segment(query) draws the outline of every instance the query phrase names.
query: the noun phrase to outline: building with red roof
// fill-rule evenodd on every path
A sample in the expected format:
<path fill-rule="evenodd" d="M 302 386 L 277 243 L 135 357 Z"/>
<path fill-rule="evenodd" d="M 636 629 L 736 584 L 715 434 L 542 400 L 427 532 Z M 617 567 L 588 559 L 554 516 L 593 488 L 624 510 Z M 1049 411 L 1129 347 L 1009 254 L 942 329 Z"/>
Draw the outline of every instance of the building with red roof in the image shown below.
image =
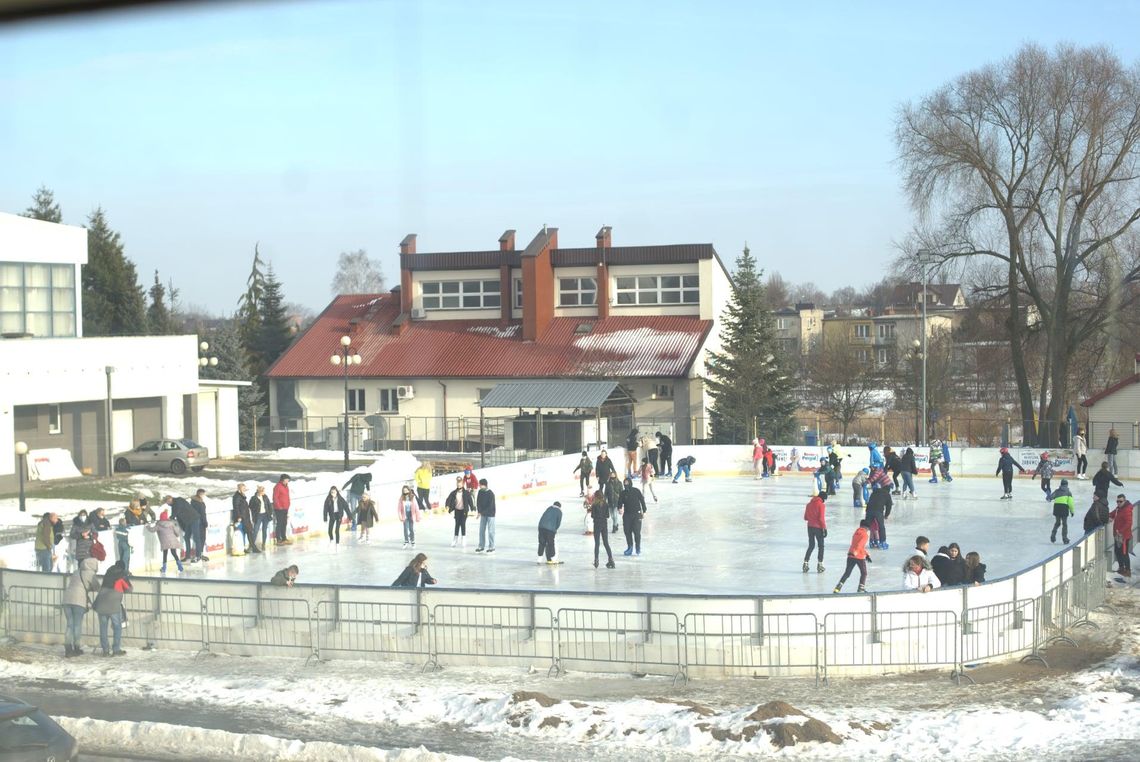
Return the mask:
<path fill-rule="evenodd" d="M 608 409 L 614 440 L 623 440 L 630 422 L 659 424 L 685 440 L 704 437 L 709 401 L 700 380 L 706 351 L 719 347 L 719 319 L 731 295 L 731 279 L 711 244 L 614 247 L 609 226 L 599 230 L 593 248 L 559 248 L 557 229 L 544 227 L 522 251 L 515 247 L 515 230 L 505 231 L 495 250 L 431 253 L 416 252 L 416 235 L 408 235 L 400 245 L 400 285 L 387 294 L 338 295 L 269 371 L 271 429 L 308 432 L 311 441 L 336 446 L 347 400 L 353 447 L 384 446 L 384 440 L 411 441 L 415 447 L 445 446 L 480 417 L 479 400 L 499 381 L 612 380 L 618 382 L 624 402 Z M 561 408 L 562 416 L 593 420 L 595 412 Z M 343 364 L 342 336 L 349 338 L 349 357 L 359 356 L 359 363 Z"/>
<path fill-rule="evenodd" d="M 1134 357 L 1134 373 L 1080 403 L 1086 410 L 1088 421 L 1088 445 L 1094 448 L 1104 448 L 1111 431 L 1115 431 L 1121 448 L 1140 448 L 1140 352 Z"/>

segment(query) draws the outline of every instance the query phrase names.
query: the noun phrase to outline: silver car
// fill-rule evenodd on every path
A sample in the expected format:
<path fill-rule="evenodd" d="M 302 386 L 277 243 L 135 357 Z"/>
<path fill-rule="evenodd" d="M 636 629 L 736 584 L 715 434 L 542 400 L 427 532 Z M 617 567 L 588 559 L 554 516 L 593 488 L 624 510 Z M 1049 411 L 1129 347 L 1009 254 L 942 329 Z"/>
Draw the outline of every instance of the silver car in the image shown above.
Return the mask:
<path fill-rule="evenodd" d="M 116 472 L 145 470 L 158 471 L 167 471 L 177 474 L 185 473 L 188 468 L 196 472 L 203 470 L 209 462 L 208 449 L 190 439 L 160 439 L 145 442 L 132 450 L 116 454 L 114 458 L 114 468 Z"/>

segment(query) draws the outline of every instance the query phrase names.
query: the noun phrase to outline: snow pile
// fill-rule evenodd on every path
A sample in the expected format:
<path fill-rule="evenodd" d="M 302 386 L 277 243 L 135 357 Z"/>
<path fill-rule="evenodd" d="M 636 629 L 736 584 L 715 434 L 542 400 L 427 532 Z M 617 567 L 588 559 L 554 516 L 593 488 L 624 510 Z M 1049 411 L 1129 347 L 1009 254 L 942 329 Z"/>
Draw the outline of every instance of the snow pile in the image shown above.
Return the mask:
<path fill-rule="evenodd" d="M 262 734 L 241 734 L 220 730 L 197 728 L 163 723 L 118 721 L 112 722 L 83 718 L 57 717 L 57 721 L 78 740 L 82 752 L 105 754 L 136 754 L 151 758 L 159 756 L 175 759 L 185 758 L 191 749 L 195 758 L 209 758 L 252 761 L 292 760 L 298 762 L 336 759 L 340 762 L 437 762 L 443 760 L 467 760 L 472 758 L 430 752 L 423 748 L 391 751 L 355 745 L 288 740 Z"/>

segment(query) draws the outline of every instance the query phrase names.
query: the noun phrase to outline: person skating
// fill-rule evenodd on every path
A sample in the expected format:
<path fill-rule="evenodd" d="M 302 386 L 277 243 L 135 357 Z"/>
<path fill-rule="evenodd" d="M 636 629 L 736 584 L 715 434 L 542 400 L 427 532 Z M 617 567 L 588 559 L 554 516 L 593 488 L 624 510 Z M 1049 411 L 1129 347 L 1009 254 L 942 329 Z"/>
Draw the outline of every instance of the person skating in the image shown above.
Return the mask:
<path fill-rule="evenodd" d="M 1123 483 L 1117 479 L 1111 470 L 1108 462 L 1104 461 L 1092 480 L 1094 491 L 1094 495 L 1101 497 L 1106 504 L 1107 502 L 1110 483 L 1123 488 Z"/>
<path fill-rule="evenodd" d="M 938 466 L 941 460 L 942 454 L 941 440 L 935 439 L 930 442 L 928 453 L 928 460 L 930 464 L 931 476 L 929 483 L 935 484 L 939 483 L 938 474 L 939 469 Z"/>
<path fill-rule="evenodd" d="M 432 512 L 432 507 L 430 499 L 430 491 L 433 474 L 432 464 L 427 461 L 422 461 L 414 473 L 415 491 L 414 496 L 418 504 L 419 511 L 424 515 L 428 515 Z"/>
<path fill-rule="evenodd" d="M 619 530 L 619 516 L 622 487 L 622 481 L 616 472 L 611 474 L 610 478 L 604 486 L 604 492 L 612 525 L 611 532 L 616 534 Z"/>
<path fill-rule="evenodd" d="M 179 572 L 185 571 L 178 553 L 181 542 L 181 529 L 177 523 L 171 520 L 168 512 L 163 510 L 157 523 L 146 525 L 146 530 L 156 534 L 158 538 L 162 554 L 162 564 L 159 572 L 165 573 L 167 569 L 167 560 L 168 554 L 174 561 Z"/>
<path fill-rule="evenodd" d="M 658 441 L 660 452 L 660 467 L 659 471 L 663 477 L 671 477 L 673 467 L 672 458 L 673 444 L 671 438 L 658 430 L 655 434 Z"/>
<path fill-rule="evenodd" d="M 651 494 L 655 502 L 659 502 L 653 484 L 656 474 L 655 468 L 648 458 L 642 460 L 639 472 L 641 487 L 641 493 L 644 495 L 646 491 Z"/>
<path fill-rule="evenodd" d="M 940 472 L 944 481 L 949 482 L 953 481 L 950 471 L 951 459 L 951 453 L 948 441 L 942 441 L 941 446 L 941 459 L 939 463 Z"/>
<path fill-rule="evenodd" d="M 591 516 L 593 523 L 594 551 L 594 568 L 598 568 L 600 546 L 604 545 L 608 560 L 606 568 L 615 568 L 612 552 L 608 538 L 609 519 L 608 508 L 603 492 L 599 489 L 595 491 L 591 504 Z"/>
<path fill-rule="evenodd" d="M 808 573 L 811 554 L 817 547 L 817 573 L 822 573 L 826 570 L 823 563 L 824 557 L 824 541 L 827 536 L 826 515 L 826 493 L 821 493 L 811 497 L 805 508 L 804 519 L 807 524 L 808 546 L 803 560 L 802 571 Z"/>
<path fill-rule="evenodd" d="M 353 474 L 347 482 L 343 485 L 342 490 L 346 497 L 351 525 L 351 530 L 355 531 L 358 525 L 358 507 L 363 495 L 371 489 L 372 473 L 362 472 Z"/>
<path fill-rule="evenodd" d="M 628 478 L 633 478 L 637 460 L 637 455 L 639 436 L 639 429 L 634 427 L 627 436 L 625 444 L 625 463 L 624 468 L 625 472 L 624 476 Z"/>
<path fill-rule="evenodd" d="M 1126 498 L 1124 494 L 1119 494 L 1116 499 L 1116 508 L 1109 513 L 1109 518 L 1113 520 L 1113 530 L 1114 550 L 1118 566 L 1117 570 L 1120 575 L 1126 579 L 1131 577 L 1130 560 L 1133 536 L 1133 506 Z"/>
<path fill-rule="evenodd" d="M 86 612 L 90 609 L 93 595 L 98 592 L 99 586 L 96 578 L 99 562 L 94 558 L 88 558 L 81 562 L 77 571 L 72 574 L 63 593 L 63 610 L 66 625 L 64 639 L 66 657 L 80 656 L 84 653 L 80 643 L 82 632 L 82 625 Z"/>
<path fill-rule="evenodd" d="M 454 532 L 451 547 L 456 547 L 462 537 L 462 546 L 466 548 L 466 525 L 468 514 L 474 510 L 474 502 L 471 492 L 467 487 L 462 476 L 456 478 L 456 487 L 448 496 L 445 501 L 445 505 L 449 513 L 453 513 L 454 521 Z"/>
<path fill-rule="evenodd" d="M 825 493 L 830 496 L 835 494 L 835 480 L 836 482 L 834 467 L 828 457 L 825 456 L 820 458 L 819 466 L 813 474 L 815 478 L 817 492 Z"/>
<path fill-rule="evenodd" d="M 1110 428 L 1109 434 L 1104 451 L 1105 459 L 1113 476 L 1117 475 L 1117 467 L 1116 458 L 1118 450 L 1119 438 L 1115 428 Z"/>
<path fill-rule="evenodd" d="M 843 449 L 834 441 L 827 448 L 827 456 L 837 482 L 842 479 L 842 471 Z M 833 491 L 828 494 L 835 494 Z"/>
<path fill-rule="evenodd" d="M 408 587 L 415 588 L 437 583 L 436 579 L 430 575 L 426 567 L 427 557 L 425 553 L 418 553 L 393 583 L 391 587 Z"/>
<path fill-rule="evenodd" d="M 869 475 L 869 469 L 864 468 L 855 475 L 852 479 L 851 485 L 853 494 L 853 507 L 860 508 L 864 506 L 864 501 L 868 499 L 869 495 L 868 479 Z"/>
<path fill-rule="evenodd" d="M 292 544 L 292 539 L 288 537 L 288 515 L 291 502 L 289 485 L 291 477 L 287 474 L 282 474 L 274 487 L 272 495 L 275 523 L 275 544 L 280 545 Z"/>
<path fill-rule="evenodd" d="M 647 509 L 643 493 L 633 485 L 632 480 L 626 478 L 620 499 L 621 503 L 622 526 L 627 543 L 627 547 L 624 552 L 624 556 L 641 555 L 641 528 L 642 518 Z"/>
<path fill-rule="evenodd" d="M 360 531 L 359 541 L 365 543 L 370 543 L 370 534 L 372 527 L 378 522 L 379 517 L 375 502 L 371 497 L 370 492 L 366 491 L 362 494 L 357 506 L 357 512 L 358 524 Z"/>
<path fill-rule="evenodd" d="M 754 476 L 754 480 L 758 480 L 762 478 L 763 448 L 759 439 L 755 437 L 752 441 L 753 450 L 752 457 Z"/>
<path fill-rule="evenodd" d="M 615 468 L 613 463 L 609 458 L 606 450 L 602 450 L 597 457 L 595 464 L 594 471 L 598 488 L 603 489 L 610 478 L 615 472 Z"/>
<path fill-rule="evenodd" d="M 691 471 L 692 467 L 695 462 L 695 456 L 689 455 L 678 460 L 676 464 L 677 470 L 672 481 L 675 485 L 679 479 L 683 474 L 685 482 L 692 482 Z"/>
<path fill-rule="evenodd" d="M 1061 479 L 1059 487 L 1053 494 L 1053 514 L 1055 519 L 1051 534 L 1051 542 L 1055 544 L 1058 528 L 1062 529 L 1062 542 L 1068 545 L 1068 519 L 1075 513 L 1073 497 L 1069 488 L 1067 479 Z"/>
<path fill-rule="evenodd" d="M 1074 437 L 1073 442 L 1073 449 L 1076 460 L 1076 478 L 1080 480 L 1087 480 L 1087 467 L 1088 463 L 1087 454 L 1087 441 L 1084 430 L 1080 429 Z"/>
<path fill-rule="evenodd" d="M 899 480 L 902 469 L 902 462 L 900 456 L 891 447 L 887 446 L 884 450 L 885 468 L 891 472 L 891 477 L 893 485 L 892 495 L 901 496 L 900 484 Z"/>
<path fill-rule="evenodd" d="M 556 535 L 561 523 L 562 517 L 561 503 L 555 500 L 544 512 L 540 518 L 538 525 L 538 563 L 557 564 Z"/>
<path fill-rule="evenodd" d="M 1033 472 L 1033 476 L 1040 476 L 1040 485 L 1042 490 L 1045 494 L 1045 499 L 1049 500 L 1051 496 L 1051 479 L 1054 471 L 1054 467 L 1050 461 L 1048 452 L 1042 452 L 1039 458 L 1039 462 Z"/>
<path fill-rule="evenodd" d="M 916 499 L 916 495 L 914 485 L 914 477 L 918 474 L 918 470 L 914 453 L 913 448 L 907 447 L 901 458 L 901 474 L 903 478 L 903 491 L 902 498 L 907 498 L 909 494 L 909 499 Z"/>
<path fill-rule="evenodd" d="M 885 468 L 885 462 L 884 457 L 880 452 L 877 443 L 873 441 L 868 443 L 869 457 L 869 468 Z"/>
<path fill-rule="evenodd" d="M 583 450 L 580 460 L 573 473 L 578 475 L 580 486 L 580 496 L 584 497 L 591 486 L 591 477 L 593 470 L 593 462 L 588 455 L 587 451 Z"/>
<path fill-rule="evenodd" d="M 339 546 L 342 519 L 347 510 L 347 502 L 336 486 L 331 486 L 323 505 L 322 517 L 327 523 L 327 530 L 330 541 Z"/>
<path fill-rule="evenodd" d="M 421 520 L 421 514 L 418 499 L 411 486 L 406 485 L 402 488 L 397 507 L 397 514 L 403 529 L 403 548 L 415 548 L 415 524 Z"/>
<path fill-rule="evenodd" d="M 495 493 L 489 489 L 487 479 L 483 478 L 479 480 L 479 489 L 475 501 L 477 511 L 480 517 L 479 536 L 479 545 L 475 552 L 491 554 L 495 552 L 495 527 L 497 508 Z"/>
<path fill-rule="evenodd" d="M 868 573 L 867 564 L 873 561 L 866 549 L 869 538 L 869 522 L 865 519 L 860 522 L 859 526 L 853 534 L 851 543 L 847 554 L 846 567 L 844 573 L 834 588 L 832 592 L 838 594 L 853 570 L 858 566 L 860 573 L 858 592 L 865 592 Z"/>
<path fill-rule="evenodd" d="M 866 513 L 866 519 L 871 522 L 877 529 L 877 540 L 871 547 L 885 550 L 889 548 L 885 523 L 885 520 L 890 514 L 894 505 L 888 489 L 880 487 L 872 490 L 867 502 Z"/>
<path fill-rule="evenodd" d="M 766 446 L 765 455 L 766 473 L 768 477 L 775 477 L 779 475 L 779 473 L 776 462 L 776 454 L 774 450 Z"/>
<path fill-rule="evenodd" d="M 196 563 L 197 559 L 194 546 L 197 530 L 198 515 L 189 501 L 180 497 L 171 497 L 168 506 L 172 517 L 178 524 L 181 529 L 184 546 L 182 561 Z"/>
<path fill-rule="evenodd" d="M 1000 450 L 1000 455 L 997 467 L 995 471 L 995 476 L 1000 474 L 1003 484 L 1003 493 L 1002 500 L 1012 500 L 1012 495 L 1013 469 L 1016 468 L 1023 474 L 1027 472 L 1018 464 L 1009 453 L 1008 448 L 1002 447 Z"/>

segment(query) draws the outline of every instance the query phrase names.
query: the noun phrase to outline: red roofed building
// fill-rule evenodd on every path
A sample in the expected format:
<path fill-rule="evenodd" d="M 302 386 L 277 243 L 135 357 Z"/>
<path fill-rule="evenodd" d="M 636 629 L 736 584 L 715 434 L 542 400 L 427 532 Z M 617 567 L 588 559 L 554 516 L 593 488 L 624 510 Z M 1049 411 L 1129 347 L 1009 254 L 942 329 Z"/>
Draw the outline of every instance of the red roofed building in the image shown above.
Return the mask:
<path fill-rule="evenodd" d="M 382 440 L 412 441 L 416 447 L 433 447 L 456 441 L 465 420 L 478 422 L 480 398 L 501 380 L 614 380 L 632 402 L 610 428 L 652 423 L 680 437 L 679 444 L 704 435 L 709 401 L 700 380 L 706 350 L 718 348 L 720 316 L 730 298 L 732 281 L 711 244 L 613 247 L 609 226 L 598 231 L 594 248 L 559 248 L 557 228 L 543 228 L 523 251 L 515 248 L 515 230 L 505 231 L 496 250 L 437 253 L 417 253 L 415 234 L 400 243 L 400 287 L 384 295 L 339 295 L 269 370 L 272 429 L 303 430 L 333 440 L 339 436 L 337 417 L 345 413 L 344 367 L 331 362 L 346 335 L 361 363 L 349 365 L 348 402 L 355 447 L 384 446 Z M 554 406 L 543 412 L 574 415 L 575 410 Z M 609 434 L 614 441 L 623 440 L 628 429 Z M 594 411 L 577 411 L 580 418 L 594 420 Z"/>

